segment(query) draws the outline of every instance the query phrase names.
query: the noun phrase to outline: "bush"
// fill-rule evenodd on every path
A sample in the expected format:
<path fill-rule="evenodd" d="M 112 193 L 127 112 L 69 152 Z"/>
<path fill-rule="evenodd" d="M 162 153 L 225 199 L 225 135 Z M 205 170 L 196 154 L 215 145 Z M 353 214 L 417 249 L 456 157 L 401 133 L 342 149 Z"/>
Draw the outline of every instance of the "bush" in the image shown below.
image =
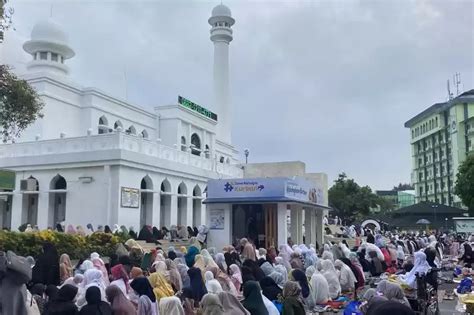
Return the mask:
<path fill-rule="evenodd" d="M 59 254 L 66 253 L 73 259 L 78 259 L 88 257 L 92 252 L 96 252 L 103 256 L 109 256 L 114 253 L 119 243 L 123 242 L 124 236 L 97 232 L 85 237 L 77 235 L 69 234 L 47 230 L 37 232 L 24 232 L 0 231 L 0 251 L 5 251 L 10 250 L 19 255 L 37 257 L 41 252 L 43 243 L 47 241 L 55 245 Z"/>

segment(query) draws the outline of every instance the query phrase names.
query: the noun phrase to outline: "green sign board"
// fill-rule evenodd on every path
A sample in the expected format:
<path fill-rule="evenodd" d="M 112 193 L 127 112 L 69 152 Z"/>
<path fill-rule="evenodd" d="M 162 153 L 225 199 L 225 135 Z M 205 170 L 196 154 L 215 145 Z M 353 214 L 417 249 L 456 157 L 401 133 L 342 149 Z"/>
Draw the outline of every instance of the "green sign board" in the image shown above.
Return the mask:
<path fill-rule="evenodd" d="M 15 188 L 15 172 L 6 170 L 1 170 L 0 168 L 0 189 L 3 190 L 14 190 Z"/>
<path fill-rule="evenodd" d="M 216 114 L 197 104 L 181 96 L 178 96 L 178 103 L 183 106 L 189 109 L 207 117 L 215 121 L 217 121 L 217 114 Z"/>

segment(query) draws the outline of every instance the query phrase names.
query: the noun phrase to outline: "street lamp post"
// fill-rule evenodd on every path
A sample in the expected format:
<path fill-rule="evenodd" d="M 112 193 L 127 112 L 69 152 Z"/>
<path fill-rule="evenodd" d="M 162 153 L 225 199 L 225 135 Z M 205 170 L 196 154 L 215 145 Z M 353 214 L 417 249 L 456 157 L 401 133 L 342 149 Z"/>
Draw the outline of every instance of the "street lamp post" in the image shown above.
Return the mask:
<path fill-rule="evenodd" d="M 247 149 L 244 149 L 244 153 L 246 161 L 246 164 L 248 164 L 248 157 L 250 152 L 249 149 L 245 148 Z"/>
<path fill-rule="evenodd" d="M 445 221 L 445 230 L 447 231 L 448 230 L 447 227 L 448 218 L 446 216 Z"/>

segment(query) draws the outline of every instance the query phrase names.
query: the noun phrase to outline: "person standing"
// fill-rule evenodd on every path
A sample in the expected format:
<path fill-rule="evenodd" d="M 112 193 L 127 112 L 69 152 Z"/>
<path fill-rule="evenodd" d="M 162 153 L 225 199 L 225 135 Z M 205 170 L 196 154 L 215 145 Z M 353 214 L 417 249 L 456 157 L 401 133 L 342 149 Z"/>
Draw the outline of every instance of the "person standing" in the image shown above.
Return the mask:
<path fill-rule="evenodd" d="M 34 283 L 41 283 L 45 285 L 59 285 L 60 283 L 59 256 L 55 246 L 51 243 L 47 242 L 43 244 L 43 252 L 39 256 L 34 267 L 33 266 L 32 281 Z"/>

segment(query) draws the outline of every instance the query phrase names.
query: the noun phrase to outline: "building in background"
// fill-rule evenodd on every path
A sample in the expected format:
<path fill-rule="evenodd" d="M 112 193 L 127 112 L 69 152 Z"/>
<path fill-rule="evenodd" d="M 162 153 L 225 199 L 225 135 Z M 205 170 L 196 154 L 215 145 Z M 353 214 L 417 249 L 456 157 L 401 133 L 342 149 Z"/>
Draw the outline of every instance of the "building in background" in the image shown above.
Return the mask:
<path fill-rule="evenodd" d="M 404 207 L 412 205 L 415 203 L 415 190 L 406 190 L 402 191 L 392 190 L 378 190 L 374 193 L 381 198 L 385 199 L 391 207 L 391 211 L 397 210 Z M 372 210 L 375 212 L 379 212 L 387 209 L 382 209 L 380 205 L 375 209 Z"/>
<path fill-rule="evenodd" d="M 73 81 L 69 75 L 68 61 L 75 56 L 67 35 L 60 26 L 50 20 L 38 22 L 33 28 L 30 39 L 22 47 L 31 57 L 26 73 L 18 74 L 35 88 L 45 105 L 43 110 L 44 116 L 26 129 L 20 138 L 0 146 L 0 167 L 15 171 L 15 184 L 0 190 L 0 209 L 1 227 L 16 229 L 21 225 L 29 223 L 42 229 L 55 226 L 58 222 L 77 225 L 100 224 L 133 226 L 136 230 L 145 224 L 156 226 L 170 226 L 175 225 L 198 226 L 206 223 L 206 208 L 202 203 L 208 179 L 242 177 L 243 172 L 236 157 L 237 152 L 231 142 L 231 114 L 229 96 L 229 44 L 232 39 L 232 26 L 235 22 L 228 7 L 219 5 L 214 8 L 208 21 L 211 25 L 210 38 L 214 45 L 214 76 L 216 100 L 215 113 L 185 98 L 177 96 L 177 102 L 156 107 L 151 110 L 140 107 L 95 88 L 85 87 Z"/>
<path fill-rule="evenodd" d="M 412 160 L 412 169 L 411 178 L 415 191 L 415 202 L 428 201 L 458 207 L 462 206 L 461 200 L 454 193 L 456 174 L 459 166 L 466 158 L 470 154 L 474 153 L 474 89 L 463 93 L 447 102 L 434 104 L 405 123 L 405 127 L 410 129 Z"/>
<path fill-rule="evenodd" d="M 398 191 L 398 209 L 405 207 L 410 206 L 415 204 L 415 190 L 406 190 L 404 191 Z"/>

